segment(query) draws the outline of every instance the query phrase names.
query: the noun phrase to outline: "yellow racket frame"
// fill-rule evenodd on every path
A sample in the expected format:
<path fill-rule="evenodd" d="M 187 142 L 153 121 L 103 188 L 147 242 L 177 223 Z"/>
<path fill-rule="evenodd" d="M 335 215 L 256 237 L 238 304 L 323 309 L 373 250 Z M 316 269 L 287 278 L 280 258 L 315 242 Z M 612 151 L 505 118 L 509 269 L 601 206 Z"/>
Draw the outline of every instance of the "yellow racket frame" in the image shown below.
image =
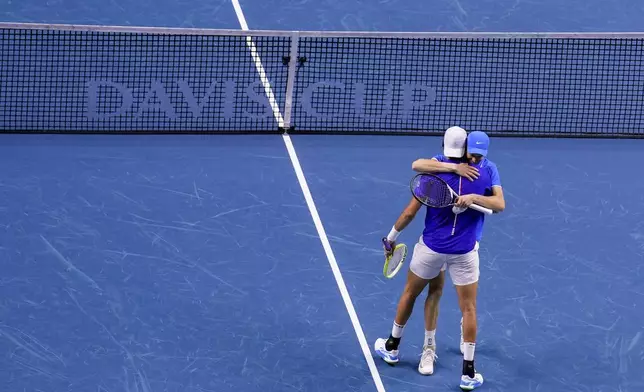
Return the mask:
<path fill-rule="evenodd" d="M 391 256 L 385 257 L 385 261 L 383 269 L 383 274 L 386 278 L 390 279 L 394 277 L 398 273 L 402 267 L 405 261 L 407 254 L 408 250 L 406 245 L 401 243 L 396 245 L 393 250 Z M 388 276 L 387 272 L 389 264 L 393 256 L 396 252 L 402 250 L 402 258 L 400 262 L 396 268 Z"/>

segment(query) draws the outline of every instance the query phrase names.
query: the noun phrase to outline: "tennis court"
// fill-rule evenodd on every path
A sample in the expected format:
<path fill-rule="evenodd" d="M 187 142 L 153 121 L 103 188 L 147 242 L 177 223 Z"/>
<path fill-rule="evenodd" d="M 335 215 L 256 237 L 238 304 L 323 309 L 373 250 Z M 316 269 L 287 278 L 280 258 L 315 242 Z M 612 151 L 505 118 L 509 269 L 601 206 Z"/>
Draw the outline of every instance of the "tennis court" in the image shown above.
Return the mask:
<path fill-rule="evenodd" d="M 621 7 L 568 3 L 564 20 L 560 4 L 516 2 L 385 3 L 318 3 L 241 2 L 250 30 L 402 31 L 394 37 L 254 32 L 250 41 L 240 31 L 239 14 L 232 3 L 92 2 L 45 6 L 27 1 L 8 5 L 1 19 L 10 22 L 232 29 L 225 33 L 118 28 L 82 29 L 5 26 L 1 29 L 0 116 L 1 266 L 0 377 L 8 391 L 188 392 L 233 391 L 457 391 L 462 357 L 458 349 L 460 316 L 453 288 L 446 283 L 437 332 L 438 358 L 435 374 L 427 378 L 416 371 L 423 341 L 422 300 L 418 301 L 401 343 L 402 362 L 395 367 L 386 366 L 372 351 L 374 340 L 388 335 L 405 277 L 383 278 L 381 240 L 410 198 L 411 161 L 440 152 L 441 137 L 420 135 L 452 124 L 491 132 L 491 158 L 499 166 L 507 204 L 506 212 L 487 219 L 482 247 L 476 361 L 490 391 L 636 391 L 644 386 L 642 259 L 644 255 L 644 184 L 639 173 L 644 151 L 642 135 L 644 38 L 558 36 L 473 39 L 415 36 L 416 31 L 495 31 L 580 32 L 637 31 L 644 12 L 634 1 Z M 411 246 L 423 227 L 420 215 L 400 237 Z"/>

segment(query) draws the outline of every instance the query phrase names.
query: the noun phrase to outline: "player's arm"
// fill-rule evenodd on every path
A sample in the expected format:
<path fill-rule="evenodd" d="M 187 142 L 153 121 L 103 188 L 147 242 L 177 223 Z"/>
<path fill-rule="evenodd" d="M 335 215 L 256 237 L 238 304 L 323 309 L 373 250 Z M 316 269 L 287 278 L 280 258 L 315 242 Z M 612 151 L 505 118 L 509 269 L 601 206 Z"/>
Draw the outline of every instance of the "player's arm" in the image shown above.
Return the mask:
<path fill-rule="evenodd" d="M 466 201 L 467 205 L 476 204 L 488 208 L 492 210 L 496 213 L 502 212 L 505 208 L 505 202 L 502 187 L 500 186 L 492 186 L 492 196 L 486 196 L 475 194 L 465 195 L 463 196 L 471 199 Z"/>
<path fill-rule="evenodd" d="M 442 162 L 435 158 L 429 159 L 418 159 L 412 163 L 412 170 L 423 173 L 455 173 L 463 177 L 465 177 L 471 180 L 478 178 L 479 174 L 478 170 L 474 167 L 470 166 L 466 163 L 459 164 L 447 162 Z"/>
<path fill-rule="evenodd" d="M 387 235 L 387 240 L 392 243 L 394 243 L 398 237 L 401 232 L 412 222 L 422 205 L 419 201 L 414 198 L 413 197 L 409 203 L 397 219 L 388 236 Z"/>
<path fill-rule="evenodd" d="M 418 172 L 441 173 L 447 172 L 450 173 L 456 173 L 456 165 L 452 163 L 438 161 L 435 157 L 430 159 L 419 159 L 415 160 L 412 164 L 412 170 Z"/>
<path fill-rule="evenodd" d="M 490 209 L 497 213 L 502 212 L 505 208 L 505 201 L 499 173 L 496 165 L 491 165 L 489 170 L 491 170 L 490 177 L 492 192 L 492 196 L 486 196 L 475 194 L 471 194 L 465 195 L 458 199 L 457 206 L 462 207 L 468 207 L 472 204 L 476 204 Z"/>

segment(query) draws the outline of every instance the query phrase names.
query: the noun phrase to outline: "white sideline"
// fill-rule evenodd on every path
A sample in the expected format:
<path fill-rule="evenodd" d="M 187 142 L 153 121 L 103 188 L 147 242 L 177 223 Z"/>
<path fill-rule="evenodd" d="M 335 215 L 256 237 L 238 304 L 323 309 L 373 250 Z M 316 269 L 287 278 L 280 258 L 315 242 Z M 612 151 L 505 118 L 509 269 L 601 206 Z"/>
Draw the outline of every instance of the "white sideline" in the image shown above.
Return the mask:
<path fill-rule="evenodd" d="M 316 207 L 292 142 L 288 134 L 283 134 L 283 139 L 305 199 L 325 252 L 327 258 L 330 265 L 345 305 L 369 368 L 372 377 L 378 392 L 386 392 L 374 361 L 368 344 L 338 265 Z M 284 123 L 283 118 L 262 64 L 251 37 L 247 37 L 247 43 L 250 49 L 263 85 L 277 121 L 281 127 Z M 242 30 L 249 30 L 246 20 L 238 0 L 231 0 Z"/>

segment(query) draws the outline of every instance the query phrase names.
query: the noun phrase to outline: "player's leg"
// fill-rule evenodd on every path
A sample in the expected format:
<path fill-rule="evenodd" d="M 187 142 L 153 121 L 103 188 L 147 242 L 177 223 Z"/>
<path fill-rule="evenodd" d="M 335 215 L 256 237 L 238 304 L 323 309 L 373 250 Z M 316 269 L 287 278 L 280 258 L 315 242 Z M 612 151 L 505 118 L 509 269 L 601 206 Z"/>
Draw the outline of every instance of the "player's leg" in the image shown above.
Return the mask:
<path fill-rule="evenodd" d="M 461 318 L 460 323 L 460 350 L 461 354 L 464 354 L 464 345 L 463 326 L 463 318 Z M 478 251 L 480 246 L 479 242 L 477 241 L 475 245 L 475 246 L 474 250 Z"/>
<path fill-rule="evenodd" d="M 425 303 L 425 338 L 424 345 L 429 346 L 435 346 L 436 343 L 435 334 L 440 307 L 440 300 L 442 296 L 445 278 L 445 270 L 443 269 L 436 278 L 429 281 L 428 294 Z"/>
<path fill-rule="evenodd" d="M 375 350 L 386 363 L 393 364 L 399 362 L 399 346 L 403 333 L 404 328 L 412 313 L 414 304 L 416 299 L 422 292 L 430 279 L 423 279 L 413 273 L 410 268 L 407 275 L 407 282 L 399 300 L 395 317 L 391 333 L 388 339 L 378 338 L 375 344 Z"/>
<path fill-rule="evenodd" d="M 476 344 L 477 328 L 476 302 L 478 282 L 466 285 L 456 286 L 459 303 L 463 318 L 463 337 L 464 341 L 463 350 L 463 367 L 461 381 L 461 388 L 467 390 L 471 390 L 479 386 L 483 381 L 482 376 L 476 372 L 474 365 L 474 357 Z"/>
<path fill-rule="evenodd" d="M 460 384 L 461 389 L 466 390 L 472 390 L 479 387 L 483 384 L 483 379 L 482 375 L 476 372 L 474 365 L 474 357 L 476 344 L 477 328 L 477 323 L 476 304 L 478 287 L 479 271 L 479 265 L 478 250 L 476 249 L 464 255 L 451 255 L 448 259 L 448 268 L 453 282 L 456 288 L 459 304 L 463 318 L 463 337 L 464 341 L 463 354 L 463 366 Z"/>
<path fill-rule="evenodd" d="M 380 338 L 376 340 L 375 347 L 376 353 L 388 363 L 393 364 L 399 362 L 399 346 L 403 333 L 404 328 L 412 313 L 413 307 L 417 298 L 423 291 L 425 287 L 431 279 L 435 278 L 440 272 L 441 265 L 444 264 L 443 256 L 432 251 L 421 241 L 415 245 L 407 277 L 407 281 L 404 289 L 399 301 L 391 333 L 388 339 Z"/>
<path fill-rule="evenodd" d="M 422 375 L 429 375 L 433 374 L 434 368 L 434 363 L 437 358 L 436 353 L 436 344 L 435 335 L 437 326 L 437 322 L 439 310 L 439 305 L 443 290 L 445 277 L 445 267 L 443 267 L 437 277 L 429 281 L 428 295 L 425 301 L 425 337 L 423 347 L 423 351 L 419 365 L 418 370 Z"/>

